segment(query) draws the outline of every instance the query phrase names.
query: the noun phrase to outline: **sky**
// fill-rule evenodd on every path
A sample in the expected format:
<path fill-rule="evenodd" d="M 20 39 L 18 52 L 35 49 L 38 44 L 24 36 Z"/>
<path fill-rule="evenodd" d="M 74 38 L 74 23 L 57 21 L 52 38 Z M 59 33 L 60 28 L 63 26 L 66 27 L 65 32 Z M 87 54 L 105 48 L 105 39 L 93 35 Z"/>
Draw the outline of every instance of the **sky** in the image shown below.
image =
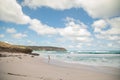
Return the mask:
<path fill-rule="evenodd" d="M 46 46 L 50 46 L 63 47 L 67 49 L 68 50 L 120 50 L 120 4 L 119 6 L 120 0 L 0 0 L 0 41 L 2 41 L 13 44 L 22 45 Z"/>

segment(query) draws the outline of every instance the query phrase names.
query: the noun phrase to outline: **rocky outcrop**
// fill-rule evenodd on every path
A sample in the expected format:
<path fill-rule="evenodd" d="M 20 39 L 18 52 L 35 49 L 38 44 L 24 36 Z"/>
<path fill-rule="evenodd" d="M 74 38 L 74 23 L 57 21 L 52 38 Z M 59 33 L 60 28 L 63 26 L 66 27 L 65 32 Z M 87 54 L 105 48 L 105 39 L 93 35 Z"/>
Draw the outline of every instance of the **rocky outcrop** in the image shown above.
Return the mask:
<path fill-rule="evenodd" d="M 20 53 L 31 53 L 32 51 L 32 49 L 28 47 L 23 46 L 13 45 L 3 42 L 0 41 L 0 51 L 3 52 L 7 52 Z"/>
<path fill-rule="evenodd" d="M 27 46 L 34 50 L 49 51 L 66 51 L 66 49 L 65 48 L 57 47 L 45 46 Z"/>

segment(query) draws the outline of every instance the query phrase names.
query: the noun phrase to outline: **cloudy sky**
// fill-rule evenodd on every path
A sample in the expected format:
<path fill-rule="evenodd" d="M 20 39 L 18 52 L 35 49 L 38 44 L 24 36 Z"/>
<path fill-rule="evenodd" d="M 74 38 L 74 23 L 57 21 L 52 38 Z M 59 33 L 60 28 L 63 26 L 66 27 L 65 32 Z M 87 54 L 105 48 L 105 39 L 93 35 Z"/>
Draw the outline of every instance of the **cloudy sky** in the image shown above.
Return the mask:
<path fill-rule="evenodd" d="M 119 7 L 120 0 L 0 0 L 0 41 L 3 41 L 14 44 L 27 45 L 48 46 L 53 46 L 64 47 L 69 50 L 69 49 L 76 50 L 120 50 L 120 14 L 119 9 L 120 11 L 120 5 Z"/>

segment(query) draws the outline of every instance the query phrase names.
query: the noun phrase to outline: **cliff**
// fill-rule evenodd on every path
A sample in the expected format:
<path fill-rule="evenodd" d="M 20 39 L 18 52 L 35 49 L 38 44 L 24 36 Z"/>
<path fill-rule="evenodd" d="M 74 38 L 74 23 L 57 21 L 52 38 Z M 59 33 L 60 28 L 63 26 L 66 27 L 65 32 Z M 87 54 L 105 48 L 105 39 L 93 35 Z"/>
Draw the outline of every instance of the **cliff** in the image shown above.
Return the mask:
<path fill-rule="evenodd" d="M 27 46 L 29 47 L 33 50 L 37 50 L 46 51 L 66 51 L 66 49 L 65 48 L 57 47 L 45 46 Z"/>
<path fill-rule="evenodd" d="M 7 52 L 20 53 L 31 53 L 32 51 L 32 49 L 28 47 L 23 46 L 13 45 L 3 42 L 0 41 L 0 51 L 3 52 Z"/>

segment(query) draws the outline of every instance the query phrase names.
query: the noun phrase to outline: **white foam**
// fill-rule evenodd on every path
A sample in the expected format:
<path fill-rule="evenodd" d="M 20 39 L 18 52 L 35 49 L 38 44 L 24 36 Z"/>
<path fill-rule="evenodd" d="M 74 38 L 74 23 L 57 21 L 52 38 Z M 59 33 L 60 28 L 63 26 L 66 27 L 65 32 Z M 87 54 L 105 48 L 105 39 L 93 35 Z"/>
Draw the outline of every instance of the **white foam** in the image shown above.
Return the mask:
<path fill-rule="evenodd" d="M 40 51 L 36 52 L 39 53 L 41 57 L 48 58 L 48 55 L 50 55 L 51 59 L 60 61 L 68 63 L 77 64 L 91 65 L 98 66 L 105 66 L 116 67 L 120 68 L 120 61 L 119 57 L 120 59 L 120 54 L 81 54 L 73 52 L 69 52 L 63 53 L 62 54 L 58 52 L 48 52 L 44 51 L 40 52 L 42 51 L 38 52 Z"/>

